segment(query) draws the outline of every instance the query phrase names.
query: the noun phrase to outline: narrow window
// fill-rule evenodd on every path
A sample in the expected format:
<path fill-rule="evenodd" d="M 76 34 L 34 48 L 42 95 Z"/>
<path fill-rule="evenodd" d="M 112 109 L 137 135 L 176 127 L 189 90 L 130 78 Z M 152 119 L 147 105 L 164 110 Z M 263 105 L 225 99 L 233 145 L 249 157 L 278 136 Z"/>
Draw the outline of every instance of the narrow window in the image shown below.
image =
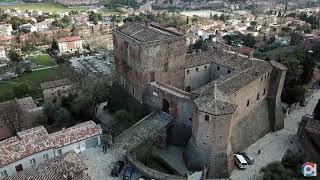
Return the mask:
<path fill-rule="evenodd" d="M 1 177 L 8 177 L 7 171 L 5 170 L 3 171 L 1 171 Z"/>
<path fill-rule="evenodd" d="M 250 104 L 250 100 L 248 98 L 247 103 L 247 108 Z"/>
<path fill-rule="evenodd" d="M 263 81 L 263 75 L 261 78 L 261 81 Z"/>
<path fill-rule="evenodd" d="M 186 87 L 186 92 L 190 92 L 191 91 L 191 87 L 189 86 Z"/>
<path fill-rule="evenodd" d="M 199 69 L 197 67 L 196 69 L 197 73 Z"/>
<path fill-rule="evenodd" d="M 132 85 L 132 95 L 136 94 L 135 93 L 135 87 L 136 86 Z"/>
<path fill-rule="evenodd" d="M 257 95 L 257 100 L 261 99 L 260 98 L 259 92 Z"/>
<path fill-rule="evenodd" d="M 150 72 L 150 82 L 154 82 L 155 80 L 155 72 Z"/>
<path fill-rule="evenodd" d="M 205 115 L 205 121 L 209 121 L 209 115 Z"/>
<path fill-rule="evenodd" d="M 266 89 L 264 87 L 263 94 L 264 96 L 266 92 Z"/>
<path fill-rule="evenodd" d="M 35 165 L 36 163 L 36 159 L 34 158 L 33 157 L 30 161 L 31 166 L 32 165 Z"/>
<path fill-rule="evenodd" d="M 48 157 L 49 159 L 48 154 L 44 154 L 43 157 L 43 159 L 48 159 Z"/>
<path fill-rule="evenodd" d="M 57 152 L 60 157 L 62 154 L 62 150 L 60 149 L 58 149 Z"/>
<path fill-rule="evenodd" d="M 217 70 L 219 71 L 220 70 L 220 66 L 217 66 Z"/>
<path fill-rule="evenodd" d="M 164 66 L 164 71 L 167 72 L 168 70 L 168 63 L 165 63 Z"/>

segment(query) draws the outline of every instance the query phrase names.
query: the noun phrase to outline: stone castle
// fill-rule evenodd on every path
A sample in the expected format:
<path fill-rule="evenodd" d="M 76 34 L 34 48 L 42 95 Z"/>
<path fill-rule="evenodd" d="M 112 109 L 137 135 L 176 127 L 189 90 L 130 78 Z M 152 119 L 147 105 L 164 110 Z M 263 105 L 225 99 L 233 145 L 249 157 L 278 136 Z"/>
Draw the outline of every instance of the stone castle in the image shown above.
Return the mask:
<path fill-rule="evenodd" d="M 191 136 L 186 141 L 186 149 L 183 155 L 185 163 L 190 170 L 198 170 L 206 166 L 208 170 L 208 178 L 229 177 L 233 167 L 233 153 L 241 150 L 271 131 L 282 129 L 284 125 L 281 104 L 281 93 L 287 69 L 283 65 L 273 61 L 268 62 L 252 58 L 222 49 L 213 49 L 209 51 L 186 54 L 186 36 L 152 24 L 129 23 L 114 30 L 113 34 L 116 77 L 125 90 L 139 101 L 147 104 L 157 110 L 161 110 L 174 116 L 176 122 L 189 127 Z M 176 141 L 185 141 L 183 138 Z"/>

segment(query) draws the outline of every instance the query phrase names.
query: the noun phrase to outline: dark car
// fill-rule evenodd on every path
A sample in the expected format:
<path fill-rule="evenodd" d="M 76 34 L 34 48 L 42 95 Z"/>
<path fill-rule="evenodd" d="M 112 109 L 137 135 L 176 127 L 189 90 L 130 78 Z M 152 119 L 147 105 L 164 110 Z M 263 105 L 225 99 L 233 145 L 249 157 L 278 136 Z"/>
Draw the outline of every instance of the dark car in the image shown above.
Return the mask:
<path fill-rule="evenodd" d="M 127 167 L 124 173 L 123 180 L 131 180 L 131 179 L 133 172 L 133 168 L 131 167 Z"/>
<path fill-rule="evenodd" d="M 236 154 L 241 154 L 245 159 L 248 163 L 249 164 L 253 164 L 254 162 L 254 158 L 252 158 L 252 157 L 247 154 L 249 153 L 244 152 L 240 152 Z"/>
<path fill-rule="evenodd" d="M 122 161 L 117 161 L 117 162 L 114 166 L 111 172 L 111 175 L 115 177 L 118 177 L 122 170 L 124 166 L 124 162 Z"/>

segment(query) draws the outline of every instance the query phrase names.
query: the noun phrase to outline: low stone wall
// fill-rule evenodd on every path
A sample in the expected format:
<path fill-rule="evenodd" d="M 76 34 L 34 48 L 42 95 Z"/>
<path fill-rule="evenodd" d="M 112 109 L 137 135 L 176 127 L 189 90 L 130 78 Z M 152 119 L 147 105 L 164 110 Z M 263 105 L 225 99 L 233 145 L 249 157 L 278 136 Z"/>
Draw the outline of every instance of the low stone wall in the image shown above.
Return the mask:
<path fill-rule="evenodd" d="M 146 166 L 133 157 L 132 154 L 128 153 L 127 156 L 128 161 L 143 174 L 149 177 L 156 178 L 154 179 L 169 180 L 186 180 L 187 178 L 188 177 L 178 176 L 172 175 L 160 172 L 150 168 Z"/>

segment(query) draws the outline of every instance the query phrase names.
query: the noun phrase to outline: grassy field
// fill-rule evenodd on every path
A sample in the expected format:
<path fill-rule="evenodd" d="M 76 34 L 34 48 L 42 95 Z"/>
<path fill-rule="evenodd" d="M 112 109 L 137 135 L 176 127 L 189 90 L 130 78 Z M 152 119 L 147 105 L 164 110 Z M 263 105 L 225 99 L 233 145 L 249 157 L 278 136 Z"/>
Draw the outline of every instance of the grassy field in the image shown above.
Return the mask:
<path fill-rule="evenodd" d="M 41 55 L 37 55 L 29 57 L 29 60 L 32 62 L 37 64 L 41 67 L 47 67 L 54 66 L 56 65 L 54 61 L 51 59 L 49 55 L 45 54 Z"/>
<path fill-rule="evenodd" d="M 26 84 L 32 89 L 32 93 L 30 94 L 33 98 L 37 98 L 42 97 L 42 92 L 40 86 L 41 83 L 52 80 L 59 79 L 59 74 L 56 68 L 51 68 L 53 69 L 48 69 L 44 70 L 36 71 L 29 73 L 24 74 L 17 78 L 9 81 L 4 81 L 0 82 L 0 102 L 6 101 L 14 98 L 13 91 L 13 89 L 21 84 Z"/>
<path fill-rule="evenodd" d="M 57 13 L 60 12 L 69 12 L 73 10 L 78 11 L 85 11 L 89 9 L 85 7 L 70 7 L 70 8 L 63 6 L 59 4 L 49 3 L 24 3 L 24 4 L 6 5 L 1 5 L 1 9 L 12 9 L 10 8 L 17 9 L 22 10 L 22 11 L 34 9 L 32 10 L 39 10 L 45 12 Z"/>

